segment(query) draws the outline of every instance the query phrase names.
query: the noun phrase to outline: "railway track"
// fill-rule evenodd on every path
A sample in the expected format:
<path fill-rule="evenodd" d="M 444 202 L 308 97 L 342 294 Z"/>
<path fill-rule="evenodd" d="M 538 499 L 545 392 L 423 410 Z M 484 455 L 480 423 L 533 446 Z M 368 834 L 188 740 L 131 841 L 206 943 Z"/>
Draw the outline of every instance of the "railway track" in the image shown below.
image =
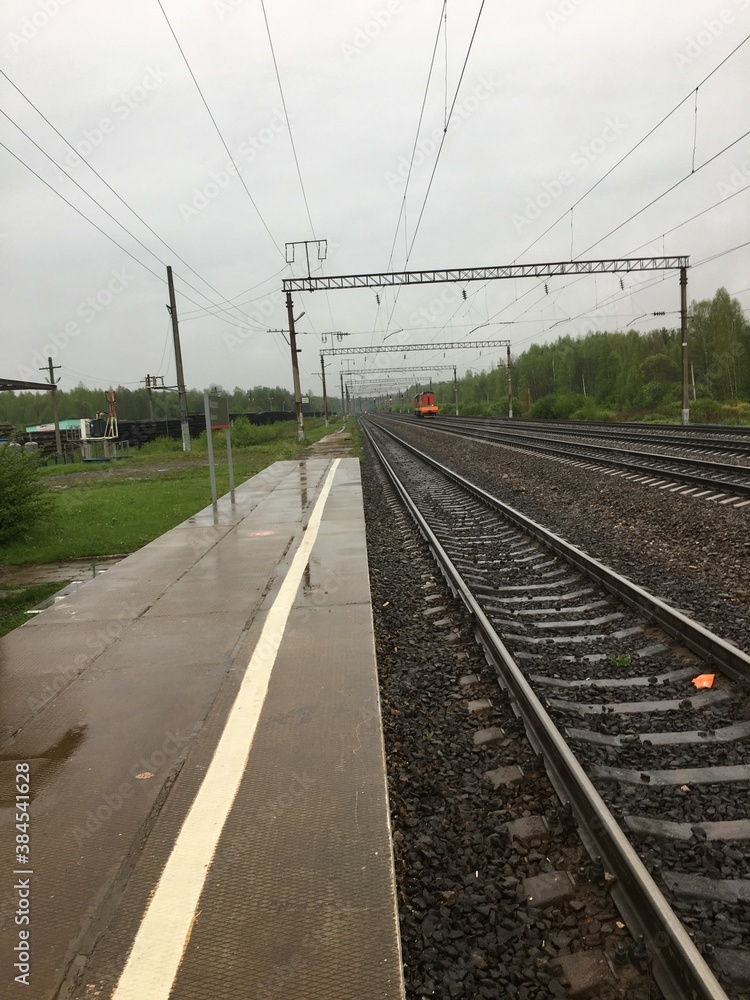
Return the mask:
<path fill-rule="evenodd" d="M 745 848 L 750 837 L 750 712 L 747 695 L 750 659 L 746 654 L 417 451 L 397 441 L 392 433 L 367 421 L 362 425 L 434 553 L 451 587 L 473 614 L 482 640 L 562 800 L 571 803 L 585 844 L 615 878 L 613 895 L 632 933 L 647 941 L 658 983 L 667 998 L 750 997 L 750 882 L 744 878 Z M 724 993 L 716 977 L 732 989 Z M 714 680 L 692 682 L 708 674 Z"/>
<path fill-rule="evenodd" d="M 500 427 L 527 430 L 539 436 L 558 435 L 575 438 L 582 438 L 656 447 L 662 446 L 700 455 L 718 455 L 723 454 L 739 458 L 750 458 L 750 428 L 693 424 L 687 426 L 621 423 L 567 420 L 525 420 L 521 418 L 491 418 L 487 422 Z"/>
<path fill-rule="evenodd" d="M 509 422 L 441 416 L 436 426 L 443 431 L 461 436 L 484 440 L 532 451 L 564 460 L 611 468 L 624 475 L 629 474 L 652 486 L 666 488 L 680 484 L 696 496 L 727 503 L 745 503 L 750 497 L 750 466 L 739 463 L 750 463 L 750 440 L 733 442 L 730 462 L 697 456 L 696 444 L 680 442 L 676 437 L 670 446 L 673 452 L 643 450 L 643 445 L 653 446 L 654 438 L 643 439 L 624 436 L 618 445 L 576 441 L 567 430 L 563 434 L 551 433 L 548 426 L 543 431 L 528 422 L 521 425 Z M 389 416 L 391 420 L 413 422 L 409 417 Z M 728 447 L 726 438 L 718 447 Z"/>

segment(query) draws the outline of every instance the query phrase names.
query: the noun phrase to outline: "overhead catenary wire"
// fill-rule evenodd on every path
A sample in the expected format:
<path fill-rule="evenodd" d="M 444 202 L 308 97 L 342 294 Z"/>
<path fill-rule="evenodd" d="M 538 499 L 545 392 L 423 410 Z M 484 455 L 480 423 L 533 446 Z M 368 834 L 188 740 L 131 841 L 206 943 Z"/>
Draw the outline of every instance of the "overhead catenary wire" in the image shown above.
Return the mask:
<path fill-rule="evenodd" d="M 231 302 L 225 296 L 197 271 L 154 230 L 130 204 L 123 198 L 88 161 L 85 157 L 79 157 L 86 166 L 135 218 L 168 249 L 170 253 L 202 281 L 208 287 L 217 294 L 222 302 Z M 77 150 L 37 106 L 1 68 L 0 74 L 41 118 L 58 137 L 78 156 Z M 9 121 L 17 128 L 74 183 L 104 211 L 106 212 L 101 203 L 75 181 L 67 170 L 58 164 L 14 121 L 6 113 L 2 112 Z M 218 309 L 222 308 L 211 301 L 209 296 L 190 285 Z M 138 239 L 118 222 L 133 238 Z M 233 304 L 231 308 L 239 308 Z"/>
<path fill-rule="evenodd" d="M 63 168 L 56 164 L 52 156 L 48 153 L 16 122 L 4 111 L 0 108 L 0 113 L 23 134 L 25 138 L 29 141 L 49 160 L 60 169 L 62 169 L 66 177 L 91 201 L 106 215 L 141 247 L 161 264 L 166 268 L 167 264 L 156 252 L 151 249 L 122 223 L 77 181 Z M 181 276 L 180 280 L 198 294 L 208 299 L 208 297 L 185 278 Z M 225 308 L 212 302 L 211 304 L 216 306 L 218 310 L 229 313 Z M 32 168 L 27 164 L 20 157 L 16 156 L 17 159 L 31 170 Z M 233 317 L 233 321 L 236 325 L 238 321 L 238 317 Z M 78 213 L 83 215 L 84 218 L 89 218 L 83 213 Z M 242 314 L 243 319 L 248 320 L 248 318 Z M 51 188 L 54 192 L 57 189 Z M 221 319 L 223 317 L 217 317 Z M 136 260 L 137 258 L 132 258 Z"/>
<path fill-rule="evenodd" d="M 180 53 L 218 136 L 247 195 L 260 221 L 279 253 L 284 257 L 284 252 L 272 233 L 266 221 L 252 196 L 218 125 L 179 41 L 166 12 L 160 0 L 156 0 Z"/>
<path fill-rule="evenodd" d="M 482 14 L 486 0 L 482 0 L 476 19 L 454 94 L 447 120 L 442 135 L 417 221 L 407 253 L 404 264 L 404 269 L 407 268 L 420 227 L 444 145 L 450 122 L 457 100 L 476 36 Z M 400 286 L 395 293 L 393 306 L 388 319 L 386 329 L 386 335 L 391 323 L 400 292 Z"/>
<path fill-rule="evenodd" d="M 119 242 L 70 201 L 18 155 L 0 140 L 0 147 L 15 159 L 51 191 L 108 240 L 116 246 L 139 266 L 147 271 L 163 284 L 168 284 L 165 276 L 155 271 Z M 199 308 L 204 308 L 201 304 L 183 291 L 182 296 Z M 215 318 L 230 325 L 236 327 L 237 323 L 236 317 L 232 322 L 217 314 Z M 259 331 L 263 327 L 258 326 Z M 148 250 L 153 255 L 153 251 Z"/>
<path fill-rule="evenodd" d="M 522 252 L 518 257 L 523 257 L 564 218 L 586 198 L 627 159 L 678 110 L 697 92 L 698 88 L 702 86 L 750 39 L 750 35 L 747 35 L 708 74 L 700 81 L 695 90 L 691 90 L 613 165 L 610 169 L 579 197 L 576 201 L 530 244 Z"/>
<path fill-rule="evenodd" d="M 626 219 L 584 250 L 577 257 L 579 258 L 590 251 L 659 201 L 716 159 L 728 150 L 750 135 L 750 130 L 747 131 L 691 171 L 637 211 L 633 213 Z"/>

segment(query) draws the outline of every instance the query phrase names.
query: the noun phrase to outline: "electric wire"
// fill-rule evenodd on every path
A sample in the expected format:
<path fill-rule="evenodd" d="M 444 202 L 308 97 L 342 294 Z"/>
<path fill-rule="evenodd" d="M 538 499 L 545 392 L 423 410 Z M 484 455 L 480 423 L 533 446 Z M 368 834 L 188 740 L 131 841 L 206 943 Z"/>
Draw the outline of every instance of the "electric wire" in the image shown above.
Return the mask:
<path fill-rule="evenodd" d="M 448 123 L 444 128 L 428 184 L 409 247 L 404 264 L 404 269 L 407 268 L 420 227 L 446 138 L 449 124 L 452 116 L 471 53 L 486 0 L 482 0 L 477 16 L 459 77 L 448 117 Z M 399 286 L 394 297 L 394 302 L 388 320 L 386 328 L 386 336 L 392 320 L 402 286 Z"/>
<path fill-rule="evenodd" d="M 584 250 L 578 255 L 577 259 L 588 252 L 636 218 L 697 173 L 735 145 L 750 135 L 750 129 L 730 143 L 672 185 L 640 209 L 632 214 L 626 219 Z"/>
<path fill-rule="evenodd" d="M 220 140 L 249 199 L 269 237 L 280 254 L 285 255 L 272 233 L 250 192 L 218 125 L 201 89 L 169 19 L 160 0 L 156 0 L 191 77 Z"/>
<path fill-rule="evenodd" d="M 530 250 L 593 191 L 637 149 L 681 107 L 697 92 L 698 88 L 704 85 L 750 38 L 748 34 L 738 45 L 701 80 L 696 88 L 692 90 L 665 115 L 598 180 L 557 219 L 527 247 L 518 257 L 523 257 Z"/>
<path fill-rule="evenodd" d="M 222 303 L 230 301 L 204 277 L 198 272 L 153 229 L 141 216 L 104 178 L 88 161 L 85 157 L 80 156 L 75 148 L 44 114 L 4 71 L 0 68 L 0 74 L 46 123 L 52 130 L 105 186 L 141 223 L 154 236 L 183 264 L 194 274 L 218 295 Z M 2 112 L 9 121 L 14 125 L 59 169 L 80 188 L 81 186 L 72 177 L 65 168 L 56 163 L 21 127 L 6 114 Z M 86 191 L 81 188 L 102 210 L 106 212 L 102 205 Z M 190 286 L 212 304 L 210 297 Z M 130 236 L 136 237 L 126 229 Z"/>
<path fill-rule="evenodd" d="M 167 264 L 158 254 L 147 246 L 106 208 L 63 168 L 56 163 L 53 157 L 49 154 L 16 122 L 8 116 L 6 112 L 0 109 L 0 113 L 25 136 L 26 139 L 30 142 L 51 162 L 60 169 L 61 169 L 67 178 L 88 198 L 118 226 L 140 246 L 149 254 L 155 258 L 162 266 L 166 268 Z M 195 292 L 205 298 L 209 298 L 185 278 L 181 276 L 180 280 Z M 217 305 L 217 309 L 220 311 L 229 312 L 221 306 L 214 303 L 211 305 Z M 21 162 L 29 169 L 32 170 L 22 159 Z M 237 323 L 237 317 L 233 317 L 233 323 Z M 248 320 L 250 319 L 241 313 L 244 319 Z M 85 214 L 81 213 L 84 218 L 88 218 Z M 223 317 L 217 317 L 220 319 Z M 152 271 L 151 273 L 156 273 Z"/>
<path fill-rule="evenodd" d="M 395 230 L 393 242 L 386 270 L 390 270 L 392 263 L 401 222 L 405 211 L 408 191 L 422 123 L 431 79 L 443 23 L 443 14 L 446 13 L 447 0 L 444 0 L 430 62 L 429 69 L 421 106 L 412 150 L 405 182 L 405 186 Z M 447 91 L 446 93 L 446 108 L 447 106 Z"/>

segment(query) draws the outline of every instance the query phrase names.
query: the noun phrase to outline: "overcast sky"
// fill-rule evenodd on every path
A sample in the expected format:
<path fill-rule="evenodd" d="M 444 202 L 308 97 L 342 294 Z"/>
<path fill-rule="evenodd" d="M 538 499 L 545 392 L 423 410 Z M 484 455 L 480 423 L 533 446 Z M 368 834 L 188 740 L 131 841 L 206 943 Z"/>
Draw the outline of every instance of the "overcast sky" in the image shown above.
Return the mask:
<path fill-rule="evenodd" d="M 2 284 L 2 377 L 30 379 L 51 354 L 64 388 L 124 384 L 134 388 L 150 373 L 175 383 L 165 264 L 175 272 L 185 379 L 189 388 L 292 384 L 288 349 L 281 334 L 264 331 L 287 326 L 281 279 L 307 273 L 303 247 L 287 265 L 285 243 L 327 239 L 327 258 L 321 263 L 311 247 L 316 275 L 635 256 L 690 255 L 689 299 L 711 298 L 720 285 L 750 306 L 750 247 L 726 252 L 749 240 L 750 120 L 750 41 L 702 83 L 750 33 L 750 0 L 519 0 L 502 3 L 482 0 L 449 0 L 441 23 L 442 0 L 265 0 L 283 101 L 260 0 L 161 0 L 35 0 L 11 0 L 0 8 L 0 165 L 0 280 Z M 531 344 L 593 329 L 647 329 L 680 322 L 677 272 L 575 277 L 532 279 L 409 287 L 397 294 L 367 289 L 295 294 L 303 388 L 320 392 L 320 348 L 508 338 L 518 354 Z M 433 364 L 488 368 L 506 351 L 475 349 L 329 359 L 336 385 L 341 368 Z M 427 99 L 407 191 L 405 185 L 425 91 Z M 444 144 L 425 199 L 442 136 Z M 351 334 L 332 342 L 330 330 Z"/>

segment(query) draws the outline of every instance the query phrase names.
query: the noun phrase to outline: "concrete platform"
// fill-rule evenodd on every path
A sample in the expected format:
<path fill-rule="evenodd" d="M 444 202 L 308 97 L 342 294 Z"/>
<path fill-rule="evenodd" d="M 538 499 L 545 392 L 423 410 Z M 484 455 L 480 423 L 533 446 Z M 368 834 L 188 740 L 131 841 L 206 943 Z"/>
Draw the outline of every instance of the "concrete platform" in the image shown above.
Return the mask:
<path fill-rule="evenodd" d="M 0 841 L 4 846 L 0 888 L 0 997 L 178 999 L 196 997 L 402 998 L 403 988 L 359 470 L 355 458 L 277 463 L 238 488 L 234 507 L 226 497 L 94 579 L 0 641 Z M 29 774 L 28 842 L 16 827 L 16 776 Z M 24 947 L 31 970 L 24 984 Z M 29 924 L 15 922 L 19 907 Z"/>

